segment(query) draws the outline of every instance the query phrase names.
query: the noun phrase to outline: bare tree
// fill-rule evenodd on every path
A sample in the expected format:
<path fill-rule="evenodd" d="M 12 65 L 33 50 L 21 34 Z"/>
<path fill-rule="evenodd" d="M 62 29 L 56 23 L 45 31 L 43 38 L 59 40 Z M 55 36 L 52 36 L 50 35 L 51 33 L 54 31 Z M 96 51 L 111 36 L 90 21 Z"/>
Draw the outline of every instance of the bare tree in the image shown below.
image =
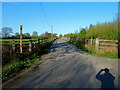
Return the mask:
<path fill-rule="evenodd" d="M 9 27 L 6 27 L 2 28 L 2 32 L 1 30 L 2 37 L 9 37 L 12 32 L 13 34 L 12 30 L 13 29 Z"/>
<path fill-rule="evenodd" d="M 38 35 L 37 31 L 33 31 L 32 36 L 38 36 Z"/>

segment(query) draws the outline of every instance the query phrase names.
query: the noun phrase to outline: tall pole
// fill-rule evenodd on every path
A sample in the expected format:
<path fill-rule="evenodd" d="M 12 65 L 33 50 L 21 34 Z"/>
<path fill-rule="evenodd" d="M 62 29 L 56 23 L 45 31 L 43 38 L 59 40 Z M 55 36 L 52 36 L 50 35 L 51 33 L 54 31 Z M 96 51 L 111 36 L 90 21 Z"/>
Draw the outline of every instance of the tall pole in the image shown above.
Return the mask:
<path fill-rule="evenodd" d="M 20 25 L 20 53 L 22 53 L 22 25 Z"/>

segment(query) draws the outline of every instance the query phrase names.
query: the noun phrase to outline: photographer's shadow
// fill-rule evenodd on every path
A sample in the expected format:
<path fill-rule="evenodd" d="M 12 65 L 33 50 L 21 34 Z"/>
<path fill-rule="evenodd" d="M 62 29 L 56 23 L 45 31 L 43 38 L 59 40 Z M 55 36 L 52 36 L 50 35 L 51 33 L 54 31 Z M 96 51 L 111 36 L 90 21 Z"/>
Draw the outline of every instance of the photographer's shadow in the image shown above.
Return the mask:
<path fill-rule="evenodd" d="M 101 89 L 106 88 L 115 88 L 114 83 L 115 77 L 110 73 L 108 68 L 104 68 L 106 69 L 102 69 L 97 73 L 96 78 L 97 79 L 100 81 L 101 81 Z M 104 74 L 101 73 L 104 71 Z"/>

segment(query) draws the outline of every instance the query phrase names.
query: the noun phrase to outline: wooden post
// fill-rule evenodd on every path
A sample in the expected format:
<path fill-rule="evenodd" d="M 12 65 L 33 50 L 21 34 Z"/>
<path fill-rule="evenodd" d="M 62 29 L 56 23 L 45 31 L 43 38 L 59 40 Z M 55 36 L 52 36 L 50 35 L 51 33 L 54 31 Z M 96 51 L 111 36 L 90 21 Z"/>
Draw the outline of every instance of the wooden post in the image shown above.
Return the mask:
<path fill-rule="evenodd" d="M 48 41 L 48 39 L 46 39 L 45 42 L 46 44 Z"/>
<path fill-rule="evenodd" d="M 20 25 L 20 53 L 22 53 L 22 25 Z"/>
<path fill-rule="evenodd" d="M 73 38 L 71 38 L 71 42 L 73 42 Z"/>
<path fill-rule="evenodd" d="M 93 39 L 91 37 L 90 42 L 92 46 Z"/>
<path fill-rule="evenodd" d="M 70 41 L 71 43 L 72 39 L 70 36 Z"/>
<path fill-rule="evenodd" d="M 19 41 L 15 41 L 16 45 L 15 46 L 15 52 L 17 52 L 18 54 L 19 50 L 18 45 Z"/>
<path fill-rule="evenodd" d="M 49 41 L 50 43 L 52 40 L 52 38 L 50 38 Z"/>
<path fill-rule="evenodd" d="M 39 39 L 40 45 L 41 43 L 41 39 Z"/>
<path fill-rule="evenodd" d="M 44 39 L 40 39 L 40 43 L 42 46 L 42 40 Z"/>
<path fill-rule="evenodd" d="M 96 38 L 96 41 L 95 46 L 97 50 L 99 47 L 99 38 Z"/>
<path fill-rule="evenodd" d="M 49 38 L 48 41 L 49 43 L 51 40 L 51 38 Z"/>
<path fill-rule="evenodd" d="M 38 39 L 38 46 L 40 43 L 40 39 Z"/>
<path fill-rule="evenodd" d="M 45 39 L 43 39 L 43 45 L 45 43 Z"/>
<path fill-rule="evenodd" d="M 118 59 L 120 59 L 120 40 L 118 40 Z"/>
<path fill-rule="evenodd" d="M 44 43 L 46 43 L 47 39 L 46 40 L 45 38 Z"/>
<path fill-rule="evenodd" d="M 36 45 L 36 41 L 34 39 L 34 49 Z"/>
<path fill-rule="evenodd" d="M 32 40 L 29 40 L 29 52 L 32 52 Z"/>
<path fill-rule="evenodd" d="M 12 48 L 14 52 L 15 50 L 15 41 L 12 41 Z"/>
<path fill-rule="evenodd" d="M 85 43 L 85 38 L 83 38 L 83 43 Z"/>

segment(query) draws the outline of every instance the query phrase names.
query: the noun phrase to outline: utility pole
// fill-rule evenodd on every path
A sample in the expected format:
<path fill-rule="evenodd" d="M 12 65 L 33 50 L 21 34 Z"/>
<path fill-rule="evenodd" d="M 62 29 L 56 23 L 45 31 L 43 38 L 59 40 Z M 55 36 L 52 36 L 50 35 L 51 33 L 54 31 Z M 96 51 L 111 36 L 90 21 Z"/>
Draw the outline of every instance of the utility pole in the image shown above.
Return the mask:
<path fill-rule="evenodd" d="M 20 53 L 22 53 L 22 25 L 20 25 Z"/>

